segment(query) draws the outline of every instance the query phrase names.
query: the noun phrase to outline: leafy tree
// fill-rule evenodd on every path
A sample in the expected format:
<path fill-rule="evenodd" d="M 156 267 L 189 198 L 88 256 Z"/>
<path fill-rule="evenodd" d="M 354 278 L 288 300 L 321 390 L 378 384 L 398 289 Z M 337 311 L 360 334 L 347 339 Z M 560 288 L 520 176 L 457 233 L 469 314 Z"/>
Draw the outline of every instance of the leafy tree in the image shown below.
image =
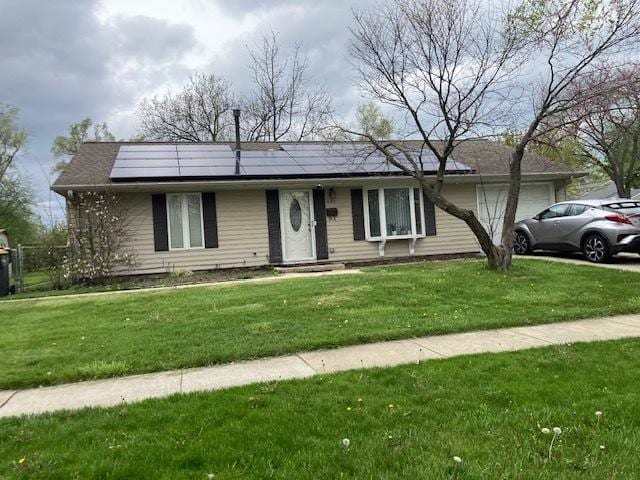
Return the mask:
<path fill-rule="evenodd" d="M 25 130 L 17 124 L 18 108 L 0 102 L 0 181 L 3 179 L 7 171 L 14 161 L 17 154 L 26 145 L 27 137 Z"/>
<path fill-rule="evenodd" d="M 41 223 L 39 218 L 36 213 L 36 196 L 29 182 L 24 178 L 19 177 L 15 175 L 5 175 L 0 181 L 0 228 L 6 229 L 9 233 L 12 245 L 23 244 L 29 245 L 35 243 L 41 230 Z"/>
<path fill-rule="evenodd" d="M 559 131 L 559 135 L 566 135 L 575 138 L 584 163 L 607 177 L 615 184 L 619 198 L 629 198 L 632 186 L 637 182 L 640 170 L 640 66 L 632 64 L 617 67 L 604 62 L 592 76 L 585 79 L 577 88 L 589 89 L 595 83 L 607 83 L 612 87 L 588 104 L 578 105 L 565 113 L 564 118 L 572 121 Z"/>
<path fill-rule="evenodd" d="M 359 138 L 365 140 L 367 134 L 379 140 L 390 138 L 394 130 L 392 120 L 384 116 L 379 106 L 372 102 L 368 102 L 358 106 L 356 110 L 356 130 L 365 134 Z"/>
<path fill-rule="evenodd" d="M 94 124 L 91 118 L 87 117 L 79 122 L 71 124 L 68 136 L 59 136 L 55 138 L 51 150 L 56 158 L 65 157 L 56 164 L 51 171 L 56 172 L 61 172 L 66 166 L 71 158 L 78 150 L 83 143 L 89 141 L 116 141 L 115 136 L 110 132 L 106 122 Z"/>

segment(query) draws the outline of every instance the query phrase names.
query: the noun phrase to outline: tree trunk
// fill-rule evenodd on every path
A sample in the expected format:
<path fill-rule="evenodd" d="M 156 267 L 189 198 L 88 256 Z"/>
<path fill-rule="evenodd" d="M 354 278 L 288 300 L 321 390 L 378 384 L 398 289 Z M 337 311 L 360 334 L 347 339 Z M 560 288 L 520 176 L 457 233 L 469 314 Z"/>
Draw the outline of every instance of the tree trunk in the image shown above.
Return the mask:
<path fill-rule="evenodd" d="M 487 257 L 487 266 L 493 270 L 500 270 L 505 271 L 509 269 L 511 265 L 511 255 L 512 241 L 508 251 L 502 245 L 498 246 L 494 244 L 491 237 L 472 210 L 462 209 L 451 203 L 438 193 L 422 178 L 418 178 L 423 189 L 429 198 L 438 208 L 455 217 L 464 221 L 474 234 L 483 252 Z"/>
<path fill-rule="evenodd" d="M 619 178 L 614 181 L 616 188 L 618 197 L 621 198 L 631 198 L 631 185 L 627 183 L 622 179 Z"/>

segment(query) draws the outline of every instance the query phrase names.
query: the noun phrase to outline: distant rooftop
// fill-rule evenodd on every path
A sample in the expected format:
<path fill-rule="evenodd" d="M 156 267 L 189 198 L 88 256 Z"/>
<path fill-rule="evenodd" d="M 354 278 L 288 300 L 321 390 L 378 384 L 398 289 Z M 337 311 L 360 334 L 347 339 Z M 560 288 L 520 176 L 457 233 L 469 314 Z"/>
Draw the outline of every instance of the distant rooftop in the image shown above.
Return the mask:
<path fill-rule="evenodd" d="M 615 199 L 619 198 L 618 196 L 616 187 L 612 180 L 601 186 L 595 186 L 587 192 L 577 198 L 581 200 L 602 199 Z M 631 189 L 631 198 L 640 199 L 640 189 Z"/>

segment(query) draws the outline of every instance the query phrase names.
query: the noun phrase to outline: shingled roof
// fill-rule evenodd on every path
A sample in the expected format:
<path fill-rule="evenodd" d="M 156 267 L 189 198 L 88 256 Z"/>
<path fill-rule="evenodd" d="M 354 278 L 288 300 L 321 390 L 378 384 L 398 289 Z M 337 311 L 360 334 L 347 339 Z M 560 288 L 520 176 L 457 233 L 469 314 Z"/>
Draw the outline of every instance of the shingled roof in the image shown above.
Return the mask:
<path fill-rule="evenodd" d="M 124 145 L 131 145 L 160 144 L 164 142 L 89 142 L 82 145 L 53 185 L 54 190 L 72 187 L 103 185 L 113 184 L 110 174 L 120 147 Z M 503 175 L 508 175 L 508 165 L 513 149 L 503 144 L 494 141 L 474 139 L 465 141 L 456 147 L 453 156 L 455 160 L 472 168 L 474 173 L 486 176 Z M 561 176 L 569 177 L 577 173 L 568 166 L 557 163 L 533 153 L 527 153 L 523 159 L 522 174 L 555 174 Z M 250 151 L 280 149 L 281 145 L 288 142 L 275 143 L 271 142 L 242 142 L 241 149 Z M 419 141 L 402 141 L 407 148 L 420 148 L 423 143 Z M 235 144 L 220 142 L 229 146 L 233 149 Z"/>

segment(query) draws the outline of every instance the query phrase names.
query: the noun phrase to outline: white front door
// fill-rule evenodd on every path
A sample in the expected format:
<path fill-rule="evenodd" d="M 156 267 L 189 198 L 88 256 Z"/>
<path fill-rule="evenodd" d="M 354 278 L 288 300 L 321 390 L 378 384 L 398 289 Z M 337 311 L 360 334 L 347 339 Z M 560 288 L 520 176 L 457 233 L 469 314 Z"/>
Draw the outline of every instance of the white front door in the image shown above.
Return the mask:
<path fill-rule="evenodd" d="M 315 260 L 314 226 L 314 217 L 311 199 L 311 191 L 307 190 L 291 191 L 284 191 L 280 190 L 280 216 L 282 232 L 283 256 L 285 261 L 294 261 Z"/>

